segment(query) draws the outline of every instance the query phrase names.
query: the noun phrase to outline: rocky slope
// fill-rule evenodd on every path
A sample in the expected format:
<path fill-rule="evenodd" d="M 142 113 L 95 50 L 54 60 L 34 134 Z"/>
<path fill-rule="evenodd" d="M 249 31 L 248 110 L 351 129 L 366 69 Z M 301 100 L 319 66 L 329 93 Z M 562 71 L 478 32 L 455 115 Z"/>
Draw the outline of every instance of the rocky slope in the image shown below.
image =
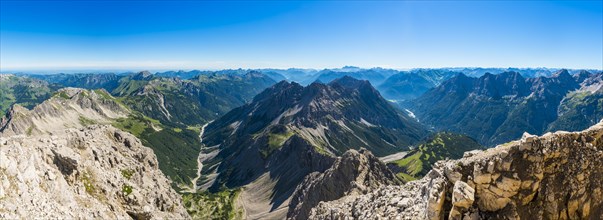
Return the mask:
<path fill-rule="evenodd" d="M 287 216 L 288 219 L 307 219 L 310 211 L 312 207 L 316 206 L 319 202 L 335 200 L 344 196 L 364 194 L 385 185 L 399 184 L 399 181 L 394 175 L 381 161 L 364 148 L 359 151 L 350 150 L 345 153 L 335 161 L 331 168 L 322 173 L 315 172 L 307 176 L 305 179 L 297 188 L 291 199 Z"/>
<path fill-rule="evenodd" d="M 384 97 L 390 100 L 400 101 L 413 99 L 418 97 L 430 89 L 439 85 L 444 81 L 449 79 L 461 73 L 438 69 L 418 69 L 416 70 L 400 72 L 389 77 L 381 84 L 377 87 Z"/>
<path fill-rule="evenodd" d="M 586 87 L 585 83 L 587 79 L 598 75 L 586 72 L 572 77 L 567 70 L 562 70 L 549 77 L 527 78 L 516 72 L 506 72 L 495 75 L 487 73 L 479 78 L 468 77 L 461 74 L 428 91 L 420 97 L 407 103 L 406 107 L 416 114 L 419 120 L 439 130 L 444 130 L 467 135 L 474 138 L 484 145 L 491 146 L 507 142 L 520 137 L 524 131 L 535 134 L 542 134 L 547 131 L 551 131 L 551 127 L 563 112 L 559 110 L 563 99 L 574 91 Z M 565 123 L 558 123 L 557 129 L 572 130 L 578 127 L 573 125 L 589 126 L 597 122 L 593 118 L 599 113 L 589 113 L 586 120 L 576 121 L 564 120 Z M 589 111 L 603 112 L 599 109 L 589 107 Z M 594 107 L 598 104 L 596 100 L 593 105 L 588 105 Z M 584 124 L 583 121 L 592 121 Z"/>
<path fill-rule="evenodd" d="M 276 82 L 267 76 L 255 71 L 230 71 L 226 70 L 216 72 L 200 71 L 187 72 L 193 78 L 187 79 L 172 78 L 170 73 L 157 75 L 147 71 L 143 71 L 126 75 L 104 74 L 70 74 L 36 75 L 31 76 L 61 84 L 63 86 L 75 86 L 87 88 L 102 88 L 117 96 L 113 97 L 100 89 L 94 92 L 102 94 L 106 102 L 110 101 L 126 107 L 125 112 L 118 117 L 107 115 L 79 111 L 75 114 L 61 116 L 61 120 L 52 122 L 36 121 L 36 123 L 47 123 L 38 127 L 54 125 L 79 124 L 80 119 L 91 123 L 98 122 L 109 123 L 138 137 L 144 145 L 153 149 L 157 156 L 160 169 L 176 184 L 188 183 L 196 176 L 195 169 L 199 152 L 199 130 L 202 125 L 214 119 L 252 99 L 255 95 Z M 36 125 L 29 122 L 28 126 L 19 129 L 36 133 Z M 63 92 L 55 96 L 69 99 L 71 95 Z M 47 110 L 55 107 L 46 105 Z M 0 92 L 0 99 L 6 95 Z M 9 105 L 18 101 L 10 100 Z M 47 84 L 40 80 L 34 80 Z M 53 94 L 49 92 L 48 97 Z M 0 82 L 0 91 L 2 87 Z"/>
<path fill-rule="evenodd" d="M 521 139 L 483 151 L 467 152 L 462 159 L 440 162 L 421 180 L 410 182 L 403 186 L 386 186 L 364 195 L 344 197 L 336 201 L 321 203 L 312 210 L 310 219 L 440 219 L 444 218 L 457 219 L 597 219 L 603 218 L 603 138 L 603 121 L 582 132 L 564 132 L 548 133 L 540 137 L 526 134 Z"/>
<path fill-rule="evenodd" d="M 64 87 L 73 87 L 89 89 L 104 89 L 108 91 L 111 91 L 117 87 L 120 79 L 124 77 L 123 75 L 117 75 L 113 73 L 90 73 L 72 74 L 58 73 L 60 74 L 36 75 L 31 75 L 31 77 L 43 80 L 52 83 L 60 85 Z"/>
<path fill-rule="evenodd" d="M 4 114 L 12 105 L 16 103 L 27 108 L 31 108 L 49 98 L 60 86 L 43 81 L 24 76 L 18 76 L 11 74 L 0 74 L 0 114 Z"/>
<path fill-rule="evenodd" d="M 338 69 L 325 69 L 320 71 L 316 73 L 316 77 L 305 81 L 307 85 L 312 82 L 317 81 L 325 83 L 328 83 L 336 79 L 341 78 L 345 76 L 351 77 L 362 80 L 367 80 L 373 85 L 379 85 L 385 81 L 389 77 L 399 72 L 398 71 L 391 69 L 374 68 L 368 69 L 363 69 L 361 68 L 348 66 Z"/>
<path fill-rule="evenodd" d="M 583 71 L 573 77 L 581 81 L 580 89 L 571 92 L 566 95 L 561 102 L 557 111 L 558 118 L 550 125 L 548 129 L 549 131 L 562 130 L 582 130 L 602 119 L 603 119 L 603 73 L 591 74 L 585 71 Z"/>
<path fill-rule="evenodd" d="M 464 152 L 484 148 L 475 141 L 475 140 L 469 137 L 462 135 L 445 132 L 440 132 L 432 135 L 421 143 L 415 148 L 407 152 L 405 156 L 401 159 L 392 161 L 387 163 L 389 168 L 400 178 L 406 181 L 414 180 L 423 177 L 432 169 L 432 165 L 436 163 L 437 161 L 447 159 L 458 159 L 462 157 Z"/>
<path fill-rule="evenodd" d="M 181 198 L 170 186 L 170 182 L 158 168 L 158 162 L 152 150 L 142 145 L 136 137 L 113 127 L 109 123 L 113 118 L 122 117 L 129 111 L 98 92 L 79 89 L 64 89 L 51 98 L 31 110 L 15 105 L 3 120 L 0 132 L 0 218 L 96 218 L 109 219 L 134 218 L 138 219 L 159 218 L 189 218 L 181 203 Z"/>
<path fill-rule="evenodd" d="M 130 111 L 113 100 L 107 98 L 102 92 L 73 88 L 66 88 L 60 90 L 56 93 L 48 100 L 36 106 L 30 111 L 19 105 L 14 105 L 7 113 L 0 123 L 0 136 L 9 136 L 22 134 L 31 135 L 46 134 L 55 132 L 65 128 L 77 128 L 89 124 L 103 123 L 108 124 L 113 119 L 125 117 Z"/>
<path fill-rule="evenodd" d="M 358 149 L 364 146 L 376 155 L 381 156 L 407 149 L 409 145 L 418 141 L 425 135 L 426 131 L 417 121 L 396 109 L 382 97 L 377 90 L 373 88 L 369 82 L 364 80 L 359 80 L 346 76 L 328 84 L 316 83 L 304 87 L 296 83 L 290 83 L 283 81 L 257 95 L 252 102 L 233 110 L 221 118 L 209 124 L 205 134 L 204 143 L 209 146 L 220 144 L 223 149 L 242 141 L 250 141 L 259 142 L 262 152 L 267 155 L 287 139 L 292 136 L 299 136 L 324 152 L 333 155 L 342 155 L 347 149 Z"/>
<path fill-rule="evenodd" d="M 207 74 L 199 75 L 187 80 L 176 78 L 167 78 L 157 77 L 147 72 L 141 72 L 120 80 L 119 86 L 112 91 L 112 95 L 123 97 L 123 102 L 131 108 L 159 121 L 165 124 L 200 126 L 215 119 L 233 109 L 246 103 L 263 90 L 277 82 L 258 72 L 250 72 L 242 75 L 226 74 Z"/>
<path fill-rule="evenodd" d="M 198 185 L 216 191 L 226 188 L 232 189 L 242 187 L 241 198 L 241 205 L 245 210 L 245 215 L 250 218 L 285 218 L 290 198 L 298 184 L 302 182 L 305 176 L 313 172 L 323 172 L 331 166 L 336 157 L 342 155 L 349 149 L 367 148 L 376 155 L 387 155 L 404 149 L 421 138 L 426 131 L 417 122 L 396 109 L 380 96 L 368 81 L 354 79 L 350 77 L 343 77 L 328 84 L 316 83 L 304 87 L 296 83 L 280 82 L 256 96 L 252 102 L 235 109 L 208 125 L 203 136 L 203 166 Z"/>

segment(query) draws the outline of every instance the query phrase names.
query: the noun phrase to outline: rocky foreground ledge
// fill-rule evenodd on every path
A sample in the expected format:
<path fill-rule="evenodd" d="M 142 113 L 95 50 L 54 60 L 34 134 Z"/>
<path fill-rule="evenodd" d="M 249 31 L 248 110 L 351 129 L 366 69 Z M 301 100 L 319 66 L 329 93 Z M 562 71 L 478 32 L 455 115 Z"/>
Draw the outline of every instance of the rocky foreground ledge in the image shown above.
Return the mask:
<path fill-rule="evenodd" d="M 143 146 L 139 139 L 108 124 L 112 118 L 123 117 L 127 111 L 114 102 L 93 91 L 78 89 L 63 89 L 55 96 L 31 110 L 15 105 L 0 124 L 0 219 L 173 219 L 185 219 L 190 218 L 182 205 L 180 196 L 170 186 L 170 182 L 159 169 L 157 158 L 151 149 Z"/>
<path fill-rule="evenodd" d="M 347 196 L 334 201 L 319 203 L 310 213 L 310 219 L 493 219 L 603 219 L 603 121 L 598 124 L 582 132 L 564 132 L 548 133 L 540 137 L 526 134 L 520 140 L 501 145 L 485 151 L 473 151 L 465 153 L 464 158 L 457 160 L 439 161 L 425 178 L 399 186 L 383 186 L 367 194 Z"/>

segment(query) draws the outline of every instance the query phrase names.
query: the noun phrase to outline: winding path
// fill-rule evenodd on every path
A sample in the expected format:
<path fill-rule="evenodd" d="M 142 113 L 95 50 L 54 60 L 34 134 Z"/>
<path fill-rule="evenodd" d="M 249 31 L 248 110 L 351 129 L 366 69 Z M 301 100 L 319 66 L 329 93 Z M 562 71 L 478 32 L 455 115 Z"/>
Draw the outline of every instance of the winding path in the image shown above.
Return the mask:
<path fill-rule="evenodd" d="M 382 157 L 378 158 L 383 162 L 386 163 L 398 160 L 404 158 L 405 155 L 408 154 L 408 151 L 404 151 L 400 152 L 389 155 Z"/>
<path fill-rule="evenodd" d="M 214 120 L 212 120 L 201 127 L 201 130 L 199 135 L 199 139 L 201 144 L 201 148 L 197 159 L 198 164 L 197 173 L 196 177 L 192 180 L 190 190 L 191 192 L 195 192 L 197 189 L 196 183 L 201 176 L 201 172 L 203 167 L 203 162 L 205 158 L 204 155 L 205 155 L 202 151 L 204 148 L 204 144 L 202 143 L 203 139 L 203 135 L 205 131 L 205 128 Z"/>

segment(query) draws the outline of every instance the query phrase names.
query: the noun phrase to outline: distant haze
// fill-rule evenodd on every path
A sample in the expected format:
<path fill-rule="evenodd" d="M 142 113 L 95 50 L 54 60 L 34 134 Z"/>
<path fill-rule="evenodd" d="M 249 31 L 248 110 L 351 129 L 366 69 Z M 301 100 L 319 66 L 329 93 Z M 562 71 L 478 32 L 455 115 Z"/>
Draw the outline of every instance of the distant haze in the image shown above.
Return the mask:
<path fill-rule="evenodd" d="M 537 67 L 587 69 L 603 69 L 603 1 L 552 1 L 510 1 L 488 2 L 466 1 L 395 1 L 271 2 L 133 1 L 0 1 L 0 72 L 17 71 L 100 71 L 201 69 L 210 70 L 233 68 L 335 68 L 347 65 L 353 65 L 365 68 L 376 67 L 400 69 L 468 66 L 495 67 Z"/>

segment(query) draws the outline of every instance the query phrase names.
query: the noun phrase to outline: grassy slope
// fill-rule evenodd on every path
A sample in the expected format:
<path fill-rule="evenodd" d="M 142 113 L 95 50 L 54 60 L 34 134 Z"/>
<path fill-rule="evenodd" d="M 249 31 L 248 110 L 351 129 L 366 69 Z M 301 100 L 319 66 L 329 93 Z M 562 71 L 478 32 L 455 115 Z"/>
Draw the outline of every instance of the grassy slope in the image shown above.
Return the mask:
<path fill-rule="evenodd" d="M 136 80 L 125 78 L 120 81 L 120 85 L 112 91 L 113 95 L 120 96 L 123 102 L 131 108 L 160 121 L 164 124 L 170 124 L 196 126 L 200 126 L 251 100 L 254 96 L 276 82 L 267 77 L 250 76 L 212 75 L 208 76 L 203 75 L 189 80 L 178 80 L 167 78 L 153 78 L 146 80 Z M 140 93 L 144 87 L 146 92 Z M 169 111 L 169 116 L 165 113 Z"/>
<path fill-rule="evenodd" d="M 147 117 L 135 111 L 126 118 L 117 119 L 113 124 L 116 127 L 131 133 L 141 139 L 144 145 L 153 149 L 158 159 L 159 166 L 165 175 L 169 177 L 175 182 L 174 184 L 185 182 L 188 183 L 189 179 L 195 176 L 197 164 L 196 160 L 199 152 L 199 142 L 197 129 L 184 127 L 172 127 L 164 125 L 153 119 Z"/>
<path fill-rule="evenodd" d="M 564 130 L 569 131 L 574 131 L 583 130 L 603 119 L 603 92 L 594 93 L 581 91 L 579 92 L 572 92 L 567 95 L 560 105 L 559 110 L 560 115 L 554 122 L 550 124 L 547 130 L 550 131 Z"/>
<path fill-rule="evenodd" d="M 465 151 L 484 148 L 473 139 L 466 136 L 450 133 L 442 132 L 434 135 L 421 144 L 416 148 L 412 150 L 402 159 L 388 163 L 389 167 L 393 169 L 402 180 L 409 181 L 419 178 L 427 174 L 433 164 L 439 160 L 442 160 L 448 158 L 453 159 L 457 159 L 462 157 Z"/>
<path fill-rule="evenodd" d="M 163 173 L 174 181 L 174 186 L 182 182 L 187 182 L 196 175 L 196 169 L 197 165 L 196 161 L 199 149 L 198 128 L 192 127 L 176 127 L 165 125 L 156 120 L 146 116 L 132 109 L 127 118 L 120 118 L 113 121 L 112 125 L 130 133 L 141 139 L 143 145 L 153 149 L 159 163 L 159 167 Z M 122 105 L 128 107 L 121 102 L 121 98 L 114 98 L 103 90 L 94 90 L 105 99 L 111 99 Z M 87 124 L 94 123 L 86 118 L 80 118 L 80 121 Z"/>
<path fill-rule="evenodd" d="M 187 193 L 183 194 L 183 204 L 193 219 L 242 219 L 242 211 L 236 209 L 236 200 L 240 192 L 237 188 L 233 190 L 225 190 L 220 192 L 214 193 L 203 192 L 197 193 Z"/>
<path fill-rule="evenodd" d="M 51 97 L 52 95 L 60 86 L 49 84 L 43 81 L 38 80 L 25 77 L 9 76 L 0 81 L 0 113 L 4 114 L 13 104 L 19 104 L 30 109 L 36 105 Z"/>

